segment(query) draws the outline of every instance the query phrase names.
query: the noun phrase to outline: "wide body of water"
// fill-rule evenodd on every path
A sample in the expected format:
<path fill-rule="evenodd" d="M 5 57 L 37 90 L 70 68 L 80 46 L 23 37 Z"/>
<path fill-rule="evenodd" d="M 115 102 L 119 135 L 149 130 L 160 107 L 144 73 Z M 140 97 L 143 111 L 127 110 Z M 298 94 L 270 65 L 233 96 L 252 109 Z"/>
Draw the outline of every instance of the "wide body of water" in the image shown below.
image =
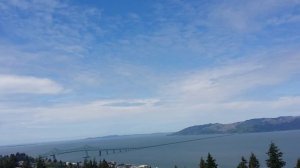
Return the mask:
<path fill-rule="evenodd" d="M 173 168 L 175 164 L 180 168 L 197 168 L 201 157 L 206 158 L 208 152 L 210 152 L 217 162 L 220 168 L 231 168 L 236 167 L 240 160 L 241 156 L 248 158 L 251 152 L 252 152 L 259 158 L 262 168 L 266 167 L 265 162 L 267 158 L 266 153 L 271 142 L 274 142 L 280 149 L 284 153 L 283 158 L 287 163 L 286 167 L 290 168 L 294 167 L 298 158 L 300 158 L 300 131 L 284 131 L 280 132 L 257 133 L 241 134 L 237 134 L 230 136 L 202 140 L 150 148 L 132 151 L 119 153 L 102 154 L 101 159 L 105 158 L 106 160 L 115 161 L 119 163 L 144 164 L 152 165 L 152 167 L 167 168 Z M 87 145 L 96 147 L 107 148 L 139 147 L 181 141 L 206 137 L 215 135 L 183 136 L 168 136 L 165 134 L 154 134 L 152 135 L 143 135 L 125 136 L 106 138 L 102 138 L 81 140 L 38 144 L 19 146 L 0 147 L 0 154 L 7 154 L 19 152 L 23 152 L 35 156 L 51 151 L 55 148 L 60 149 L 68 149 L 80 147 Z M 57 156 L 57 158 L 66 161 L 83 161 L 84 152 L 66 154 Z M 93 158 L 99 160 L 98 152 L 89 152 L 89 155 Z"/>

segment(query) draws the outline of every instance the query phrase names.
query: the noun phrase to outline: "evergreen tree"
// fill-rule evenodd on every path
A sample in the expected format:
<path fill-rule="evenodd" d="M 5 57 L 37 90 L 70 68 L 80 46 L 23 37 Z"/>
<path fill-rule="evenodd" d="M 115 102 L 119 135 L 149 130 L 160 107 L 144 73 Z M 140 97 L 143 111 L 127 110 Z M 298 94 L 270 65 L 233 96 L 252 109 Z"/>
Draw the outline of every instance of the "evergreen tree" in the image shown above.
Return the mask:
<path fill-rule="evenodd" d="M 207 158 L 205 168 L 217 168 L 218 166 L 216 163 L 215 159 L 212 157 L 210 153 L 209 152 Z"/>
<path fill-rule="evenodd" d="M 272 142 L 270 145 L 269 150 L 267 153 L 267 154 L 269 157 L 266 161 L 268 167 L 271 168 L 281 168 L 285 166 L 286 162 L 284 161 L 283 161 L 282 157 L 283 153 L 281 152 L 280 151 L 276 145 Z"/>
<path fill-rule="evenodd" d="M 249 166 L 247 167 L 252 168 L 259 168 L 260 166 L 259 162 L 255 155 L 252 153 L 251 154 L 249 161 Z"/>
<path fill-rule="evenodd" d="M 102 163 L 100 160 L 99 168 L 109 168 L 109 164 L 107 163 L 105 159 L 103 159 Z"/>
<path fill-rule="evenodd" d="M 65 166 L 61 160 L 60 159 L 58 166 L 60 168 L 64 168 Z"/>
<path fill-rule="evenodd" d="M 40 156 L 37 160 L 36 165 L 37 168 L 46 168 L 46 166 L 44 161 Z"/>
<path fill-rule="evenodd" d="M 103 160 L 102 162 L 103 168 L 109 168 L 109 165 L 106 160 Z"/>
<path fill-rule="evenodd" d="M 13 167 L 17 166 L 17 159 L 16 155 L 12 154 L 10 156 L 10 162 Z M 20 154 L 18 153 L 17 153 L 18 155 Z"/>
<path fill-rule="evenodd" d="M 72 163 L 68 163 L 67 168 L 73 168 L 73 164 Z"/>
<path fill-rule="evenodd" d="M 297 161 L 297 164 L 295 168 L 300 168 L 300 157 Z"/>
<path fill-rule="evenodd" d="M 85 159 L 83 164 L 83 168 L 92 168 L 92 161 L 91 160 L 89 161 L 86 159 Z"/>
<path fill-rule="evenodd" d="M 238 168 L 248 168 L 247 165 L 247 160 L 243 157 L 242 156 L 241 161 L 237 167 Z"/>
<path fill-rule="evenodd" d="M 206 168 L 206 164 L 204 159 L 201 157 L 199 167 L 202 168 Z"/>
<path fill-rule="evenodd" d="M 97 163 L 94 157 L 92 164 L 92 168 L 98 168 Z"/>
<path fill-rule="evenodd" d="M 102 162 L 101 159 L 98 165 L 98 168 L 102 168 Z"/>
<path fill-rule="evenodd" d="M 22 168 L 31 168 L 30 161 L 29 160 L 25 160 L 23 163 Z"/>

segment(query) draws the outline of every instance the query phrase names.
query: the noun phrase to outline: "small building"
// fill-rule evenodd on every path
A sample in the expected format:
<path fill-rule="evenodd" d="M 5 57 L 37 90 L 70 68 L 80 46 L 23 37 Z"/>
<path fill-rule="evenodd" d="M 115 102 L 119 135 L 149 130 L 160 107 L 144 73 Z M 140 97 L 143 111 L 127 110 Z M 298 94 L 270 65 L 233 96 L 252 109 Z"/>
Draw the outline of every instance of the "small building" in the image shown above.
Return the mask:
<path fill-rule="evenodd" d="M 139 165 L 138 168 L 151 168 L 151 166 L 147 165 Z"/>
<path fill-rule="evenodd" d="M 24 165 L 24 161 L 19 161 L 17 165 L 20 167 L 22 167 Z"/>
<path fill-rule="evenodd" d="M 117 165 L 117 168 L 138 168 L 136 166 L 129 164 L 121 164 Z"/>

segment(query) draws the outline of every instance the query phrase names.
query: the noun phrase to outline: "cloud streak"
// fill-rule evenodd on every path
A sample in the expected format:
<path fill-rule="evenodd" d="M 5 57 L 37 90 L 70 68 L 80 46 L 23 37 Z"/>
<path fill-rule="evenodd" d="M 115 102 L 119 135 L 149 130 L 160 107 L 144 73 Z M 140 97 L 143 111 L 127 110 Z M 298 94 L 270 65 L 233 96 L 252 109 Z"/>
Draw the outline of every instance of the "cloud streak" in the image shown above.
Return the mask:
<path fill-rule="evenodd" d="M 63 92 L 64 88 L 59 84 L 54 81 L 51 80 L 46 78 L 39 78 L 31 76 L 26 76 L 6 75 L 0 75 L 0 94 L 58 94 Z"/>
<path fill-rule="evenodd" d="M 167 94 L 171 97 L 177 97 L 191 101 L 202 102 L 208 101 L 210 102 L 227 101 L 239 96 L 252 89 L 256 89 L 263 86 L 268 86 L 271 88 L 284 82 L 295 76 L 299 75 L 300 68 L 297 64 L 300 60 L 300 56 L 298 50 L 292 51 L 278 53 L 270 52 L 266 55 L 261 55 L 254 57 L 251 59 L 242 60 L 230 63 L 213 68 L 196 72 L 189 73 L 178 79 L 167 87 Z M 272 56 L 272 61 L 269 61 L 271 54 Z"/>

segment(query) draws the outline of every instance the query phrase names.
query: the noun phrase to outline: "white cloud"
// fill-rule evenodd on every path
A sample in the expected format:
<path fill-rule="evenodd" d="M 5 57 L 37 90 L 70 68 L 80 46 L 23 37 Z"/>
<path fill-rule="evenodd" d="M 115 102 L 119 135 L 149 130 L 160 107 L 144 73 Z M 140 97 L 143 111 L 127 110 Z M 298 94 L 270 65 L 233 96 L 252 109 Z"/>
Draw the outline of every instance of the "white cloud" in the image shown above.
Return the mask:
<path fill-rule="evenodd" d="M 82 103 L 58 104 L 50 106 L 30 107 L 18 107 L 7 106 L 0 108 L 0 114 L 6 116 L 5 118 L 1 118 L 0 122 L 3 123 L 3 127 L 11 127 L 36 128 L 50 128 L 58 125 L 73 124 L 80 124 L 87 123 L 94 124 L 99 122 L 100 125 L 108 125 L 125 124 L 138 123 L 145 120 L 145 123 L 149 124 L 153 122 L 153 113 L 151 113 L 157 111 L 155 110 L 156 104 L 160 101 L 157 99 L 121 99 L 117 100 L 98 100 Z M 17 121 L 18 125 L 11 125 Z M 139 128 L 136 128 L 135 131 L 139 130 Z M 157 116 L 158 113 L 154 113 Z"/>
<path fill-rule="evenodd" d="M 34 94 L 57 94 L 63 92 L 63 87 L 54 81 L 51 80 L 47 78 L 39 78 L 31 76 L 26 76 L 6 75 L 0 75 L 0 93 L 3 94 L 17 94 L 21 93 Z"/>
<path fill-rule="evenodd" d="M 254 57 L 225 64 L 223 66 L 181 75 L 170 82 L 167 87 L 163 87 L 156 99 L 117 99 L 97 100 L 84 103 L 60 104 L 49 106 L 30 108 L 22 108 L 22 111 L 28 112 L 31 116 L 31 120 L 26 122 L 34 122 L 31 124 L 59 122 L 62 123 L 66 122 L 70 123 L 99 120 L 115 121 L 116 118 L 128 119 L 128 121 L 122 120 L 123 123 L 136 122 L 133 118 L 147 122 L 150 120 L 156 120 L 157 124 L 175 123 L 179 124 L 186 121 L 195 119 L 195 123 L 220 122 L 227 122 L 263 116 L 268 117 L 272 117 L 278 115 L 288 115 L 297 114 L 299 99 L 297 96 L 278 96 L 271 100 L 258 100 L 254 101 L 245 99 L 239 100 L 238 97 L 248 91 L 263 86 L 277 86 L 298 74 L 300 68 L 297 63 L 299 62 L 300 56 L 297 51 L 287 51 L 278 52 L 277 54 L 270 52 Z M 226 117 L 222 116 L 226 113 Z"/>
<path fill-rule="evenodd" d="M 187 105 L 185 109 L 190 117 L 190 122 L 193 124 L 187 124 L 186 126 L 197 124 L 212 123 L 216 122 L 223 123 L 228 123 L 240 121 L 255 118 L 286 116 L 299 116 L 300 112 L 299 102 L 300 104 L 299 96 L 290 96 L 288 97 L 281 97 L 271 100 L 255 100 L 251 101 L 251 100 L 238 101 L 216 102 L 201 102 Z"/>
<path fill-rule="evenodd" d="M 300 20 L 300 15 L 298 14 L 289 14 L 282 16 L 273 18 L 269 20 L 268 19 L 268 24 L 273 25 L 280 25 L 288 23 L 299 22 Z"/>
<path fill-rule="evenodd" d="M 245 1 L 234 0 L 232 1 L 227 1 L 219 4 L 211 11 L 210 15 L 210 19 L 215 22 L 218 22 L 219 26 L 221 22 L 222 27 L 227 27 L 239 32 L 248 32 L 260 30 L 265 26 L 267 26 L 267 21 L 270 16 L 275 15 L 278 10 L 293 6 L 299 4 L 299 1 L 295 0 L 280 1 L 276 0 L 271 0 L 259 1 L 261 0 Z"/>
<path fill-rule="evenodd" d="M 100 27 L 101 11 L 94 8 L 85 8 L 74 6 L 62 1 L 52 0 L 39 1 L 33 0 L 26 1 L 12 0 L 14 1 L 0 2 L 0 7 L 2 7 L 0 20 L 6 23 L 4 29 L 12 34 L 13 38 L 8 40 L 22 39 L 28 42 L 17 47 L 22 48 L 33 48 L 37 53 L 36 48 L 39 51 L 51 51 L 52 53 L 67 54 L 73 56 L 79 56 L 81 57 L 89 51 L 91 44 L 95 37 L 103 34 L 103 30 Z M 27 16 L 25 19 L 23 16 L 25 12 Z"/>
<path fill-rule="evenodd" d="M 59 125 L 79 124 L 86 123 L 93 124 L 98 123 L 101 125 L 109 125 L 114 126 L 109 129 L 116 129 L 117 133 L 124 133 L 143 132 L 147 128 L 148 131 L 171 131 L 195 124 L 202 124 L 212 122 L 228 123 L 251 118 L 268 117 L 276 117 L 282 115 L 299 115 L 299 110 L 300 96 L 281 97 L 273 100 L 255 101 L 241 101 L 219 102 L 200 102 L 196 103 L 176 102 L 163 102 L 158 99 L 140 99 L 106 100 L 99 100 L 83 103 L 59 104 L 48 107 L 12 108 L 6 108 L 0 109 L 0 113 L 7 117 L 1 120 L 4 127 L 10 126 L 10 123 L 16 123 L 25 128 L 45 128 L 50 128 Z M 116 125 L 125 125 L 123 126 L 135 125 L 135 127 L 123 129 L 117 128 Z M 156 124 L 151 129 L 147 127 Z M 20 127 L 15 125 L 12 127 Z M 25 116 L 23 117 L 16 117 L 18 116 Z"/>
<path fill-rule="evenodd" d="M 104 119 L 108 120 L 115 117 L 120 118 L 127 116 L 131 116 L 138 113 L 150 112 L 149 109 L 153 107 L 159 100 L 153 99 L 130 99 L 126 100 L 99 100 L 86 103 L 76 104 L 63 105 L 59 105 L 51 107 L 43 107 L 34 109 L 30 109 L 36 112 L 34 118 L 39 122 L 43 122 L 48 121 L 52 122 L 53 120 L 64 122 L 75 122 L 80 121 L 78 122 L 93 120 Z"/>
<path fill-rule="evenodd" d="M 272 52 L 266 54 L 269 56 L 260 56 L 253 59 L 248 59 L 241 61 L 233 62 L 222 66 L 201 71 L 187 74 L 183 77 L 181 77 L 176 80 L 166 88 L 168 96 L 182 99 L 188 102 L 202 102 L 200 101 L 209 102 L 227 101 L 233 99 L 237 96 L 242 94 L 246 91 L 262 86 L 275 86 L 287 80 L 291 77 L 298 74 L 299 75 L 300 68 L 298 64 L 300 60 L 300 56 L 297 51 L 289 52 L 280 52 L 276 54 Z M 274 57 L 269 57 L 272 53 Z"/>

